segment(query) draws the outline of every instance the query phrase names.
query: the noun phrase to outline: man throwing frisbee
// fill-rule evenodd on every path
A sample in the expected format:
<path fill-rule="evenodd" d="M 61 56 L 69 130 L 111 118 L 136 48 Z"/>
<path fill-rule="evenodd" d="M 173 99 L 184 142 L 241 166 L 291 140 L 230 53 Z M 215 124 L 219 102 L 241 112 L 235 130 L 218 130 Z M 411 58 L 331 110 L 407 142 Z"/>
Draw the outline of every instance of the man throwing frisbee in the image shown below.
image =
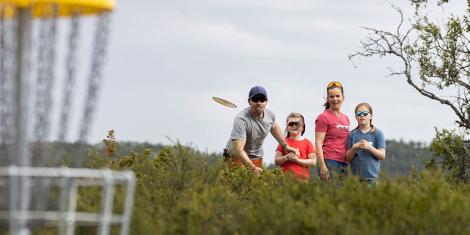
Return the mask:
<path fill-rule="evenodd" d="M 291 152 L 299 156 L 299 150 L 291 147 L 286 143 L 279 125 L 276 121 L 274 112 L 266 108 L 268 97 L 265 88 L 259 86 L 255 86 L 249 91 L 248 102 L 249 106 L 240 112 L 235 118 L 231 135 L 224 153 L 225 161 L 230 164 L 239 165 L 244 165 L 252 169 L 254 173 L 258 175 L 263 171 L 262 166 L 263 150 L 262 145 L 269 132 L 287 152 Z"/>

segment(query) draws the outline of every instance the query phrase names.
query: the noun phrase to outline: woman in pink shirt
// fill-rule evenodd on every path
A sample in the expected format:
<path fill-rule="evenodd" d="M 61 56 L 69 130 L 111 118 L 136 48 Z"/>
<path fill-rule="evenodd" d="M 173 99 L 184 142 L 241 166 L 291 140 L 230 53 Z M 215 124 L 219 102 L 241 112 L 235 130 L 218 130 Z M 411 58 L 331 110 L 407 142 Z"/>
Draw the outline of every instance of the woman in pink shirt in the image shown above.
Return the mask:
<path fill-rule="evenodd" d="M 345 157 L 346 155 L 346 144 L 349 131 L 350 122 L 348 116 L 341 112 L 341 107 L 344 100 L 344 92 L 342 84 L 339 82 L 336 81 L 328 83 L 327 87 L 327 100 L 325 104 L 325 110 L 317 118 L 315 122 L 315 146 L 317 153 L 320 179 L 327 181 L 331 176 L 331 172 L 335 172 L 337 174 L 344 174 L 348 164 Z"/>

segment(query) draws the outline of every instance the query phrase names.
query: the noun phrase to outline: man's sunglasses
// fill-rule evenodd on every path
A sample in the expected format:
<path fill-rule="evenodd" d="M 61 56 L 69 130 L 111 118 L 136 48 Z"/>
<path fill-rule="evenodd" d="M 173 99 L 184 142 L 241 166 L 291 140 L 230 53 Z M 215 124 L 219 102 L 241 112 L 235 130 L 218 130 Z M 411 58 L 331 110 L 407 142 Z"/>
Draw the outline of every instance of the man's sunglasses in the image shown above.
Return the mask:
<path fill-rule="evenodd" d="M 329 83 L 328 82 L 327 88 L 336 87 L 342 87 L 342 84 L 340 82 L 334 81 Z"/>
<path fill-rule="evenodd" d="M 251 98 L 251 101 L 255 103 L 259 102 L 263 103 L 263 102 L 267 101 L 267 98 L 264 96 L 255 96 Z"/>
<path fill-rule="evenodd" d="M 287 124 L 289 127 L 300 126 L 301 123 L 299 122 L 290 122 Z"/>
<path fill-rule="evenodd" d="M 361 111 L 363 112 L 358 112 L 354 113 L 357 115 L 355 116 L 362 117 L 370 115 L 369 114 L 369 112 L 367 111 Z"/>

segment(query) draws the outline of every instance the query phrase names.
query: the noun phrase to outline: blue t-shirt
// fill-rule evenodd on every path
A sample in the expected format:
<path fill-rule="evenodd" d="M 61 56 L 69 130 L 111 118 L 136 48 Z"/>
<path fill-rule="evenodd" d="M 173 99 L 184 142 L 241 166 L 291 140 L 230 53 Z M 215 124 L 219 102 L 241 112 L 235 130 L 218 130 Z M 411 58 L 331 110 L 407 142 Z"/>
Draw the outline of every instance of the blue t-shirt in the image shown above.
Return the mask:
<path fill-rule="evenodd" d="M 369 151 L 365 150 L 360 150 L 356 152 L 354 159 L 351 161 L 351 166 L 353 174 L 360 176 L 362 180 L 378 179 L 380 170 L 380 161 L 372 155 Z M 358 142 L 362 139 L 365 139 L 371 145 L 377 149 L 386 149 L 385 141 L 383 133 L 378 129 L 376 127 L 374 132 L 362 133 L 358 128 L 351 131 L 348 136 L 347 148 L 348 150 L 352 148 L 352 145 Z"/>

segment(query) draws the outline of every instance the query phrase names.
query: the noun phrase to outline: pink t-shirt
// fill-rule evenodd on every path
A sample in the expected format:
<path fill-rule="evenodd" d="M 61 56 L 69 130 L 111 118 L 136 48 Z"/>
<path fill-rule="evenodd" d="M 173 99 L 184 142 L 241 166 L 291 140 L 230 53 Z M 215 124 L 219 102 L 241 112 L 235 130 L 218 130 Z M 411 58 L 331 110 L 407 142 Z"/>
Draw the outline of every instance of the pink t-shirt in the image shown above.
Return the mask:
<path fill-rule="evenodd" d="M 326 133 L 324 141 L 322 146 L 323 150 L 323 155 L 324 159 L 328 159 L 337 161 L 341 162 L 345 162 L 347 138 L 349 131 L 350 122 L 348 117 L 342 112 L 339 118 L 331 111 L 328 109 L 322 113 L 318 116 L 315 122 L 315 132 L 321 132 Z"/>

